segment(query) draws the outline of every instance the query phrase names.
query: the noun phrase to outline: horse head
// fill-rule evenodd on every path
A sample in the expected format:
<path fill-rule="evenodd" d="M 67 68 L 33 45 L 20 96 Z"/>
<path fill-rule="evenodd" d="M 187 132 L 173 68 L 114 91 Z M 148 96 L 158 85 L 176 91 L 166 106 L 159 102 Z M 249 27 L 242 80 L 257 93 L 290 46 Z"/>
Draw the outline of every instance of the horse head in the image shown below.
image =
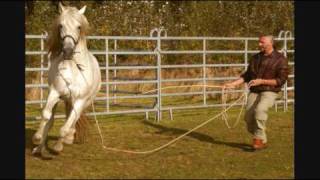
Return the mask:
<path fill-rule="evenodd" d="M 86 17 L 84 15 L 87 6 L 82 7 L 79 11 L 77 8 L 64 6 L 59 2 L 59 15 L 54 24 L 53 32 L 51 38 L 49 36 L 49 51 L 53 52 L 53 54 L 60 54 L 62 51 L 64 59 L 72 59 L 72 57 L 75 52 L 76 47 L 81 40 L 85 39 L 85 35 L 89 28 L 89 24 Z"/>

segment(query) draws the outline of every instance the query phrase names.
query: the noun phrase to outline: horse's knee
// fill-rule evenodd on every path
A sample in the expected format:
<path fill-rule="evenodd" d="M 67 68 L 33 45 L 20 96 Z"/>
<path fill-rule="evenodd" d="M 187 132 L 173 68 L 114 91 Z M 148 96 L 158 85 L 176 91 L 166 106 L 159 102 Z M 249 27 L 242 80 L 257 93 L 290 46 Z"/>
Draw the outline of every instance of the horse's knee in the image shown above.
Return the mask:
<path fill-rule="evenodd" d="M 42 112 L 42 116 L 45 120 L 49 120 L 51 117 L 52 113 L 53 112 L 47 109 L 44 109 Z"/>

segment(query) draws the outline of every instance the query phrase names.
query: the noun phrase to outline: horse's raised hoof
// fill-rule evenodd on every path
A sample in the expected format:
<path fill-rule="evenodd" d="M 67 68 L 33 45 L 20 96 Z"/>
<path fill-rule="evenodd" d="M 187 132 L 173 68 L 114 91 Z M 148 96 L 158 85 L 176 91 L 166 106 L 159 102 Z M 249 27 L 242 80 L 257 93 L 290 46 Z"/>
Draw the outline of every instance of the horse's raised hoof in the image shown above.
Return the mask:
<path fill-rule="evenodd" d="M 41 135 L 40 135 L 36 133 L 37 134 L 34 134 L 33 138 L 32 136 L 32 141 L 34 145 L 40 145 L 42 139 Z"/>
<path fill-rule="evenodd" d="M 63 147 L 63 146 L 62 142 L 58 142 L 54 145 L 53 149 L 55 152 L 59 154 L 61 151 L 62 153 Z"/>

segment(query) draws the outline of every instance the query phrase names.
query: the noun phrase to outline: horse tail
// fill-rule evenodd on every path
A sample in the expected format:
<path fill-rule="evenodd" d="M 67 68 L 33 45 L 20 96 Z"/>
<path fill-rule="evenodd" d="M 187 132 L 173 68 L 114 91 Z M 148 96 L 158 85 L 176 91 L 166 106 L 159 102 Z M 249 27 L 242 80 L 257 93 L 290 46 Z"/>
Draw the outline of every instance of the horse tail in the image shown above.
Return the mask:
<path fill-rule="evenodd" d="M 88 118 L 85 114 L 84 111 L 80 116 L 79 120 L 76 123 L 75 127 L 76 131 L 74 137 L 75 135 L 75 142 L 78 143 L 82 144 L 85 143 L 86 140 L 88 136 L 89 127 L 90 123 Z"/>

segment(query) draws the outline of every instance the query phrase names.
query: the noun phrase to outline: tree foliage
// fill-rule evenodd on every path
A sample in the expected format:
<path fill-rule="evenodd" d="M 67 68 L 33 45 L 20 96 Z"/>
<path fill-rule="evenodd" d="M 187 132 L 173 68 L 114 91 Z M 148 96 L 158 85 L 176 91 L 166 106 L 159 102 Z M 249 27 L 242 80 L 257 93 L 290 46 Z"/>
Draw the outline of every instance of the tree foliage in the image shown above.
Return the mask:
<path fill-rule="evenodd" d="M 199 36 L 232 37 L 236 36 L 241 37 L 254 37 L 264 34 L 269 34 L 277 36 L 281 30 L 288 30 L 294 33 L 294 18 L 293 14 L 294 6 L 293 1 L 122 1 L 81 1 L 63 1 L 64 5 L 76 6 L 79 9 L 86 5 L 87 7 L 85 14 L 90 24 L 91 28 L 89 35 L 118 36 L 149 36 L 150 31 L 154 28 L 163 27 L 167 30 L 167 36 Z M 50 32 L 52 22 L 58 15 L 58 1 L 50 0 L 52 1 L 26 1 L 25 6 L 25 30 L 26 34 L 41 34 L 45 31 Z M 171 64 L 202 63 L 202 56 L 190 55 L 166 55 L 161 60 L 163 64 Z M 185 43 L 180 41 L 171 41 L 167 42 L 163 42 L 161 48 L 172 50 L 197 50 L 202 49 L 202 44 L 195 41 Z M 239 56 L 231 55 L 225 56 L 219 55 L 206 55 L 207 63 L 226 63 L 239 61 L 239 63 L 243 62 L 243 55 Z M 117 55 L 117 64 L 138 63 L 144 63 L 157 62 L 151 57 L 142 57 Z M 225 49 L 236 50 L 243 49 L 244 45 L 235 43 L 215 42 L 211 41 L 207 43 L 207 49 Z M 137 47 L 148 47 L 148 50 L 154 49 L 155 45 L 151 43 L 133 41 L 122 43 L 118 41 L 118 45 L 123 49 L 137 49 Z M 238 75 L 241 70 L 237 69 L 235 71 L 217 70 L 207 71 L 208 76 L 217 76 L 218 73 L 226 73 L 221 76 Z M 26 56 L 26 67 L 40 67 L 40 61 L 38 56 Z M 26 75 L 27 84 L 40 78 L 40 72 L 27 72 Z M 98 49 L 103 50 L 105 47 L 104 41 L 98 41 L 93 43 L 88 43 L 89 49 Z M 26 43 L 26 50 L 39 50 L 39 42 L 28 40 Z M 175 72 L 165 72 L 164 75 L 175 77 L 174 73 L 178 75 L 183 75 L 182 71 L 176 70 Z M 115 43 L 111 41 L 108 45 L 112 48 Z M 192 74 L 201 74 L 200 69 Z M 147 74 L 140 74 L 140 77 L 147 77 Z M 99 55 L 98 60 L 104 61 Z M 131 75 L 123 74 L 124 78 Z M 112 63 L 111 56 L 109 65 Z M 190 73 L 185 76 L 191 77 Z"/>
<path fill-rule="evenodd" d="M 92 27 L 91 35 L 134 35 L 132 36 L 148 35 L 151 29 L 162 26 L 167 29 L 169 36 L 257 36 L 263 33 L 277 35 L 280 30 L 289 30 L 293 32 L 294 22 L 293 10 L 294 6 L 293 1 L 63 1 L 64 4 L 74 6 L 78 8 L 87 5 L 86 15 Z M 50 29 L 50 25 L 55 17 L 58 15 L 58 1 L 26 1 L 26 25 L 26 34 L 39 34 Z"/>

